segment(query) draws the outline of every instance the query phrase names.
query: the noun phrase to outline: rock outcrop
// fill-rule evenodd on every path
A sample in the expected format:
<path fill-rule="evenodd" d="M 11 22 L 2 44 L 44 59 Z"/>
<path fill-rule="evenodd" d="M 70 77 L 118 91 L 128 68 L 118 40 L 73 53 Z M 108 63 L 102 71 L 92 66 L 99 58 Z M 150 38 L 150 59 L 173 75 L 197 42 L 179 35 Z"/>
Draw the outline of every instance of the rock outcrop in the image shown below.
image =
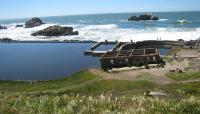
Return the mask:
<path fill-rule="evenodd" d="M 131 16 L 128 20 L 129 21 L 139 21 L 139 17 L 135 16 Z"/>
<path fill-rule="evenodd" d="M 22 27 L 24 26 L 22 25 L 16 25 L 15 27 L 17 28 Z"/>
<path fill-rule="evenodd" d="M 2 38 L 1 40 L 0 38 L 0 42 L 11 42 L 13 40 L 9 38 Z"/>
<path fill-rule="evenodd" d="M 7 29 L 7 27 L 5 26 L 0 25 L 0 30 Z"/>
<path fill-rule="evenodd" d="M 25 28 L 31 28 L 42 25 L 43 24 L 44 24 L 41 19 L 40 19 L 36 17 L 35 17 L 31 19 L 25 23 Z"/>
<path fill-rule="evenodd" d="M 36 32 L 30 35 L 35 36 L 61 36 L 74 35 L 78 35 L 78 31 L 73 31 L 73 28 L 71 27 L 63 27 L 55 25 L 56 26 L 51 26 L 46 28 L 43 30 Z"/>
<path fill-rule="evenodd" d="M 130 16 L 132 17 L 128 18 L 128 21 L 136 21 L 145 20 L 143 21 L 148 20 L 159 20 L 159 17 L 155 16 L 151 14 L 143 14 L 145 15 L 135 16 Z"/>

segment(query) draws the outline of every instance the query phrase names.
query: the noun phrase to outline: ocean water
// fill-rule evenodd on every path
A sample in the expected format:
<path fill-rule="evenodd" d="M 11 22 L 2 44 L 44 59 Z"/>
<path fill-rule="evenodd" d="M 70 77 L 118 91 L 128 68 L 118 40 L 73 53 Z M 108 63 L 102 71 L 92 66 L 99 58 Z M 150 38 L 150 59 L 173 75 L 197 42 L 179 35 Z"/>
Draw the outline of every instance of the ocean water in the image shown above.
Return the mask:
<path fill-rule="evenodd" d="M 176 39 L 193 40 L 200 38 L 200 12 L 155 12 L 154 15 L 158 16 L 161 19 L 157 21 L 150 21 L 128 22 L 127 20 L 130 16 L 143 14 L 145 13 L 129 13 L 107 14 L 85 15 L 68 16 L 64 16 L 44 17 L 40 18 L 47 24 L 37 27 L 33 28 L 15 28 L 15 25 L 19 24 L 23 24 L 29 19 L 18 19 L 0 20 L 0 24 L 8 27 L 8 30 L 0 30 L 0 38 L 4 38 L 7 37 L 16 40 L 58 40 L 62 41 L 67 39 L 68 40 L 79 40 L 83 41 L 83 40 L 106 41 L 104 40 L 113 41 L 117 40 L 120 41 L 127 41 L 134 40 L 132 41 L 153 40 L 178 40 Z M 75 36 L 47 37 L 34 37 L 29 34 L 45 28 L 52 25 L 70 26 L 73 27 L 75 31 L 79 31 L 79 35 Z"/>

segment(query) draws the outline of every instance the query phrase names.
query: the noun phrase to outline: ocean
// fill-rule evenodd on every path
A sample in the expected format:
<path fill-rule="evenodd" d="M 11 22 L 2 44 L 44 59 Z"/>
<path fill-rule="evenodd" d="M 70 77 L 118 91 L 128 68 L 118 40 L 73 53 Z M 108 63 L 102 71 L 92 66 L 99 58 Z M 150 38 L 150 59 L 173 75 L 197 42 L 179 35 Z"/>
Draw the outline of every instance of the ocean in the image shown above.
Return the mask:
<path fill-rule="evenodd" d="M 128 22 L 127 20 L 130 16 L 143 14 L 145 13 L 127 13 L 99 14 L 85 15 L 63 16 L 41 17 L 41 18 L 46 24 L 38 27 L 32 28 L 15 28 L 15 25 L 19 24 L 23 24 L 30 18 L 20 19 L 16 19 L 0 20 L 0 24 L 9 27 L 5 30 L 0 30 L 0 38 L 6 38 L 4 37 L 10 38 L 14 40 L 32 40 L 36 41 L 47 40 L 61 40 L 59 41 L 68 40 L 78 40 L 83 41 L 87 40 L 100 41 L 106 41 L 104 40 L 113 41 L 127 41 L 134 40 L 132 41 L 155 40 L 178 40 L 176 39 L 193 40 L 200 38 L 200 12 L 156 12 L 151 14 L 158 16 L 161 19 L 157 21 L 148 21 Z M 79 35 L 75 36 L 48 37 L 34 37 L 29 34 L 45 28 L 52 25 L 70 26 L 73 27 L 75 31 L 79 31 Z"/>

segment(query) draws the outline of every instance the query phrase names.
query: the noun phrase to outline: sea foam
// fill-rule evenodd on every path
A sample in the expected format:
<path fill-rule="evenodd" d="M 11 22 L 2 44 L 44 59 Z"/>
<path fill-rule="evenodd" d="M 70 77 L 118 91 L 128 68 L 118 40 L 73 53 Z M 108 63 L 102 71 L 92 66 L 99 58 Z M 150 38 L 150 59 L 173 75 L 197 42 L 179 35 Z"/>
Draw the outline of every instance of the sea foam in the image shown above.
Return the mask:
<path fill-rule="evenodd" d="M 168 21 L 168 19 L 160 19 L 157 21 Z"/>
<path fill-rule="evenodd" d="M 177 20 L 176 23 L 184 24 L 185 23 L 192 23 L 192 21 L 187 20 L 183 19 L 181 20 Z"/>
<path fill-rule="evenodd" d="M 30 35 L 30 34 L 39 30 L 41 30 L 47 27 L 56 24 L 45 24 L 41 26 L 32 28 L 15 28 L 16 23 L 14 24 L 10 24 L 6 30 L 0 30 L 0 38 L 10 38 L 14 40 L 31 40 L 35 41 L 48 40 L 61 40 L 59 41 L 68 40 L 78 40 L 83 41 L 83 40 L 104 41 L 106 40 L 111 41 L 117 41 L 115 40 L 126 42 L 131 40 L 136 41 L 151 40 L 155 40 L 159 39 L 164 40 L 175 40 L 179 39 L 190 40 L 194 40 L 200 37 L 200 28 L 163 28 L 155 27 L 140 29 L 129 28 L 123 29 L 125 28 L 120 28 L 117 24 L 113 24 L 95 25 L 82 25 L 84 24 L 78 25 L 60 25 L 63 26 L 70 26 L 74 27 L 74 30 L 79 31 L 79 35 L 71 36 L 50 37 L 43 37 L 39 36 L 35 37 Z"/>

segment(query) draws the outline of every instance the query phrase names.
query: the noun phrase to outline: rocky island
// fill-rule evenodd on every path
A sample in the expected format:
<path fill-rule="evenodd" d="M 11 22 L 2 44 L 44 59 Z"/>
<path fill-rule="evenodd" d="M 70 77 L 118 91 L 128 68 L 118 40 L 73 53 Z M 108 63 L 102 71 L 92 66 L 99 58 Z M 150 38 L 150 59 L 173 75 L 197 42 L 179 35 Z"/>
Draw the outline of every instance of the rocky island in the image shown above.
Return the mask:
<path fill-rule="evenodd" d="M 63 27 L 55 25 L 53 26 L 48 27 L 43 30 L 36 32 L 30 35 L 35 36 L 61 36 L 74 35 L 78 35 L 78 31 L 73 31 L 73 28 L 71 27 Z"/>
<path fill-rule="evenodd" d="M 0 30 L 7 29 L 7 27 L 5 26 L 0 25 Z"/>
<path fill-rule="evenodd" d="M 15 28 L 24 27 L 23 25 L 16 25 Z"/>
<path fill-rule="evenodd" d="M 128 18 L 128 21 L 137 21 L 144 20 L 142 21 L 151 20 L 159 20 L 159 17 L 155 16 L 152 14 L 142 14 L 144 15 L 136 16 L 132 16 Z"/>
<path fill-rule="evenodd" d="M 42 20 L 36 17 L 35 17 L 31 19 L 25 23 L 25 28 L 31 28 L 42 25 L 42 24 L 46 24 L 42 22 Z"/>

